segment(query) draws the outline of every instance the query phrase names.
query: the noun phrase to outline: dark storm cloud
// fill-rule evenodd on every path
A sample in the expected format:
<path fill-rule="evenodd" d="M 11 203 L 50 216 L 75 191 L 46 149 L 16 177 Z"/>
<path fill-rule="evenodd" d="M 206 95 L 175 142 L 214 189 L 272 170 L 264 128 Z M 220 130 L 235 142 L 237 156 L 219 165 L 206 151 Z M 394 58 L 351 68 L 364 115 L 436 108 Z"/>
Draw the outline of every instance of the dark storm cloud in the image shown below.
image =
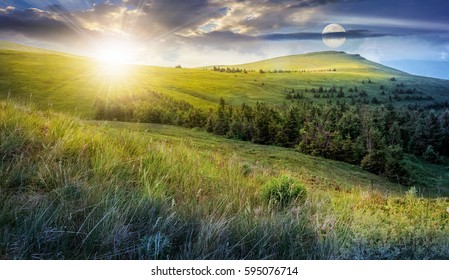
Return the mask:
<path fill-rule="evenodd" d="M 0 31 L 4 31 L 12 33 L 17 33 L 25 35 L 32 38 L 46 40 L 59 40 L 81 36 L 80 33 L 84 32 L 88 33 L 90 31 L 84 30 L 76 30 L 70 27 L 65 23 L 57 18 L 55 14 L 49 11 L 45 11 L 34 8 L 28 8 L 30 9 L 22 10 L 5 9 L 0 12 Z"/>

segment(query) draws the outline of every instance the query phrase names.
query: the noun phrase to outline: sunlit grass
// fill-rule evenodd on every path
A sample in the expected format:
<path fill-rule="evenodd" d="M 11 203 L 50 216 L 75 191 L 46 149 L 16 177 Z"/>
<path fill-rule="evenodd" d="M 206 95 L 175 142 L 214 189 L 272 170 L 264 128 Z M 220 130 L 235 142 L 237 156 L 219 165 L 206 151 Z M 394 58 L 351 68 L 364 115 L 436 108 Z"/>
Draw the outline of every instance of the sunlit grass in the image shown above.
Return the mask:
<path fill-rule="evenodd" d="M 204 69 L 183 69 L 129 65 L 112 61 L 101 61 L 53 53 L 0 50 L 0 97 L 7 97 L 9 92 L 12 99 L 36 103 L 40 109 L 51 108 L 85 117 L 92 117 L 94 113 L 94 105 L 97 98 L 120 96 L 124 94 L 140 95 L 153 91 L 188 102 L 196 107 L 207 109 L 215 106 L 221 98 L 234 105 L 239 105 L 243 102 L 250 104 L 261 102 L 280 104 L 286 102 L 286 91 L 293 89 L 302 91 L 310 88 L 341 86 L 346 93 L 348 88 L 357 86 L 360 90 L 365 89 L 368 93 L 368 101 L 373 97 L 381 99 L 389 96 L 380 97 L 380 85 L 384 86 L 387 92 L 396 89 L 396 84 L 390 81 L 391 76 L 395 76 L 399 82 L 403 83 L 409 88 L 414 88 L 432 96 L 435 101 L 446 100 L 449 86 L 445 81 L 400 74 L 382 68 L 376 70 L 370 63 L 357 60 L 352 61 L 342 55 L 337 56 L 332 64 L 336 67 L 337 72 L 271 73 L 261 74 L 257 72 L 239 73 L 222 73 Z M 277 66 L 271 62 L 266 65 L 262 62 L 251 67 L 265 67 L 269 70 L 282 68 L 282 58 Z M 329 65 L 328 59 L 310 58 L 308 64 L 319 65 Z M 306 96 L 316 102 L 327 102 L 328 98 L 314 99 L 310 91 Z M 373 83 L 361 83 L 370 79 Z"/>
<path fill-rule="evenodd" d="M 41 112 L 2 101 L 0 105 L 0 232 L 0 257 L 5 258 L 73 258 L 210 259 L 237 259 L 384 258 L 449 258 L 448 200 L 424 198 L 413 190 L 409 191 L 350 165 L 301 155 L 286 149 L 256 145 L 219 138 L 198 131 L 160 126 L 110 128 L 108 123 L 87 123 L 65 115 Z M 262 196 L 261 190 L 266 183 L 283 175 L 294 178 L 308 190 L 306 195 L 282 207 L 271 207 Z"/>
<path fill-rule="evenodd" d="M 0 102 L 0 258 L 59 258 L 220 259 L 281 259 L 374 258 L 378 259 L 449 258 L 449 200 L 437 197 L 447 188 L 448 177 L 446 167 L 431 165 L 416 159 L 409 160 L 420 179 L 418 188 L 409 190 L 348 164 L 303 155 L 287 149 L 256 145 L 213 136 L 200 131 L 159 125 L 84 121 L 69 116 L 75 114 L 87 118 L 93 117 L 95 100 L 126 95 L 132 103 L 134 96 L 154 91 L 180 99 L 202 108 L 213 107 L 222 96 L 232 104 L 264 102 L 279 104 L 285 102 L 285 90 L 338 85 L 363 88 L 376 95 L 381 84 L 391 91 L 396 86 L 388 81 L 392 73 L 387 71 L 372 71 L 344 59 L 337 61 L 337 72 L 321 73 L 310 72 L 282 74 L 250 72 L 246 74 L 220 73 L 202 69 L 182 69 L 126 65 L 117 61 L 99 61 L 47 52 L 0 51 L 0 95 L 16 101 Z M 305 196 L 293 196 L 276 208 L 263 194 L 264 185 L 283 177 L 291 178 L 307 190 Z M 436 99 L 447 96 L 445 82 L 399 74 L 397 78 L 409 86 L 430 90 Z M 65 114 L 38 111 L 32 108 L 63 110 Z M 258 64 L 253 67 L 282 67 L 272 64 Z M 317 65 L 324 61 L 309 61 L 311 69 Z M 370 77 L 372 84 L 361 84 Z M 15 102 L 35 105 L 18 106 Z"/>

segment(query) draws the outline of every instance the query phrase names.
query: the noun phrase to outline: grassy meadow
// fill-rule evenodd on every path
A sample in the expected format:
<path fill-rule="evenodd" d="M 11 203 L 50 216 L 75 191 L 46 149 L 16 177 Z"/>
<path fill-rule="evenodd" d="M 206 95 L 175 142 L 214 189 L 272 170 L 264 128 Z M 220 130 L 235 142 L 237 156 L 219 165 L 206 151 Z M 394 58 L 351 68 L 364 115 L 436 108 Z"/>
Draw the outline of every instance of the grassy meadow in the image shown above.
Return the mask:
<path fill-rule="evenodd" d="M 249 144 L 215 137 L 199 131 L 153 125 L 142 127 L 135 125 L 86 122 L 65 114 L 39 111 L 9 102 L 2 102 L 0 113 L 1 164 L 0 237 L 0 256 L 6 259 L 124 259 L 341 259 L 449 258 L 448 198 L 423 197 L 414 188 L 406 189 L 350 165 L 302 155 L 287 149 Z M 306 195 L 282 205 L 265 200 L 264 193 L 271 180 L 278 180 L 285 175 L 306 189 Z"/>
<path fill-rule="evenodd" d="M 322 86 L 326 88 L 341 87 L 347 93 L 348 89 L 357 87 L 361 91 L 366 91 L 368 101 L 375 97 L 382 101 L 388 100 L 388 95 L 380 96 L 382 85 L 385 92 L 391 92 L 403 83 L 403 89 L 415 89 L 433 97 L 433 101 L 420 101 L 420 103 L 428 103 L 446 101 L 448 97 L 449 81 L 413 76 L 366 60 L 358 56 L 335 52 L 329 52 L 321 55 L 312 54 L 278 58 L 256 63 L 232 66 L 248 69 L 247 73 L 231 73 L 211 71 L 210 67 L 190 69 L 184 69 L 130 65 L 121 73 L 110 72 L 117 66 L 109 65 L 87 58 L 30 48 L 9 43 L 2 43 L 0 50 L 0 97 L 37 104 L 39 109 L 53 109 L 64 112 L 69 112 L 85 118 L 92 118 L 95 113 L 94 105 L 98 98 L 112 99 L 126 95 L 144 95 L 151 91 L 166 95 L 173 98 L 186 101 L 196 107 L 205 109 L 215 108 L 221 97 L 234 106 L 243 103 L 253 105 L 257 102 L 264 102 L 270 104 L 281 104 L 289 101 L 285 98 L 287 93 L 293 89 L 297 92 L 301 92 Z M 326 102 L 330 99 L 316 99 L 311 92 L 306 92 L 305 97 L 319 103 Z M 290 73 L 268 73 L 275 69 L 295 71 Z M 417 103 L 413 101 L 401 101 L 400 105 Z M 259 68 L 267 72 L 259 74 Z M 393 77 L 397 78 L 395 82 L 389 81 Z"/>
<path fill-rule="evenodd" d="M 245 68 L 247 72 L 220 72 L 208 67 L 194 69 L 130 66 L 122 73 L 111 71 L 110 66 L 91 59 L 0 42 L 0 259 L 449 259 L 449 173 L 446 162 L 434 164 L 409 154 L 405 155 L 414 185 L 406 187 L 364 170 L 360 166 L 303 154 L 291 148 L 262 145 L 220 137 L 196 128 L 186 128 L 147 123 L 133 123 L 94 120 L 96 101 L 124 96 L 130 99 L 153 92 L 188 103 L 203 110 L 216 109 L 222 97 L 231 105 L 265 103 L 279 106 L 287 102 L 286 93 L 292 90 L 304 93 L 306 98 L 318 103 L 337 100 L 316 98 L 307 89 L 325 87 L 359 88 L 372 97 L 387 100 L 388 96 L 379 96 L 380 86 L 390 92 L 398 88 L 414 88 L 434 98 L 421 104 L 448 100 L 449 81 L 414 76 L 370 62 L 358 56 L 333 52 L 280 58 L 249 64 L 219 67 Z M 413 101 L 394 101 L 396 106 L 417 103 Z M 279 69 L 292 71 L 287 73 L 273 73 Z"/>

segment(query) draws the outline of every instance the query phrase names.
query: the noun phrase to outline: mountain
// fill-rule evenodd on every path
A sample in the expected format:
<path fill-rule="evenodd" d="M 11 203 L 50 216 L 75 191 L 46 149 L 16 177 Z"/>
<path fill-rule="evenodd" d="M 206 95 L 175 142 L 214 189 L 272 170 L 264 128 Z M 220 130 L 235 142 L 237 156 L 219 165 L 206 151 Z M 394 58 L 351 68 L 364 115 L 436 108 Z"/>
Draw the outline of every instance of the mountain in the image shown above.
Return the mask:
<path fill-rule="evenodd" d="M 273 58 L 256 62 L 229 66 L 227 67 L 232 67 L 241 68 L 249 70 L 284 70 L 313 71 L 335 69 L 338 71 L 352 72 L 357 71 L 364 71 L 383 72 L 392 75 L 401 75 L 405 73 L 368 60 L 357 54 L 348 54 L 344 52 L 328 51 L 323 52 L 317 52 L 299 55 L 292 55 Z"/>
<path fill-rule="evenodd" d="M 381 63 L 401 70 L 411 74 L 449 80 L 449 61 L 434 61 L 412 60 L 396 60 L 392 61 L 385 61 Z"/>

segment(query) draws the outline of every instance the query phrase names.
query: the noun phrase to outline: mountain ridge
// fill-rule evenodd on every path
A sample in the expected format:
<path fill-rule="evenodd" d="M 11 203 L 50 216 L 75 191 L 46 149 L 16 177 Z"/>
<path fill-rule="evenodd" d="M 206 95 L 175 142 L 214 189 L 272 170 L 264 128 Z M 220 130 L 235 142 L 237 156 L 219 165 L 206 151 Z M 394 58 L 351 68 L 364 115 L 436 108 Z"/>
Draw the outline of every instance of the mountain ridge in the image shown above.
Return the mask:
<path fill-rule="evenodd" d="M 399 70 L 382 64 L 374 62 L 365 58 L 359 54 L 351 54 L 341 51 L 323 51 L 321 52 L 314 52 L 302 54 L 298 54 L 275 57 L 257 61 L 247 63 L 231 65 L 217 65 L 217 67 L 223 67 L 242 68 L 248 70 L 276 70 L 299 71 L 313 71 L 326 70 L 326 68 L 345 70 L 361 68 L 367 68 L 376 69 L 385 72 L 391 72 L 394 74 L 409 74 Z M 208 69 L 215 67 L 213 66 L 207 66 Z M 359 63 L 359 66 L 354 65 Z"/>

